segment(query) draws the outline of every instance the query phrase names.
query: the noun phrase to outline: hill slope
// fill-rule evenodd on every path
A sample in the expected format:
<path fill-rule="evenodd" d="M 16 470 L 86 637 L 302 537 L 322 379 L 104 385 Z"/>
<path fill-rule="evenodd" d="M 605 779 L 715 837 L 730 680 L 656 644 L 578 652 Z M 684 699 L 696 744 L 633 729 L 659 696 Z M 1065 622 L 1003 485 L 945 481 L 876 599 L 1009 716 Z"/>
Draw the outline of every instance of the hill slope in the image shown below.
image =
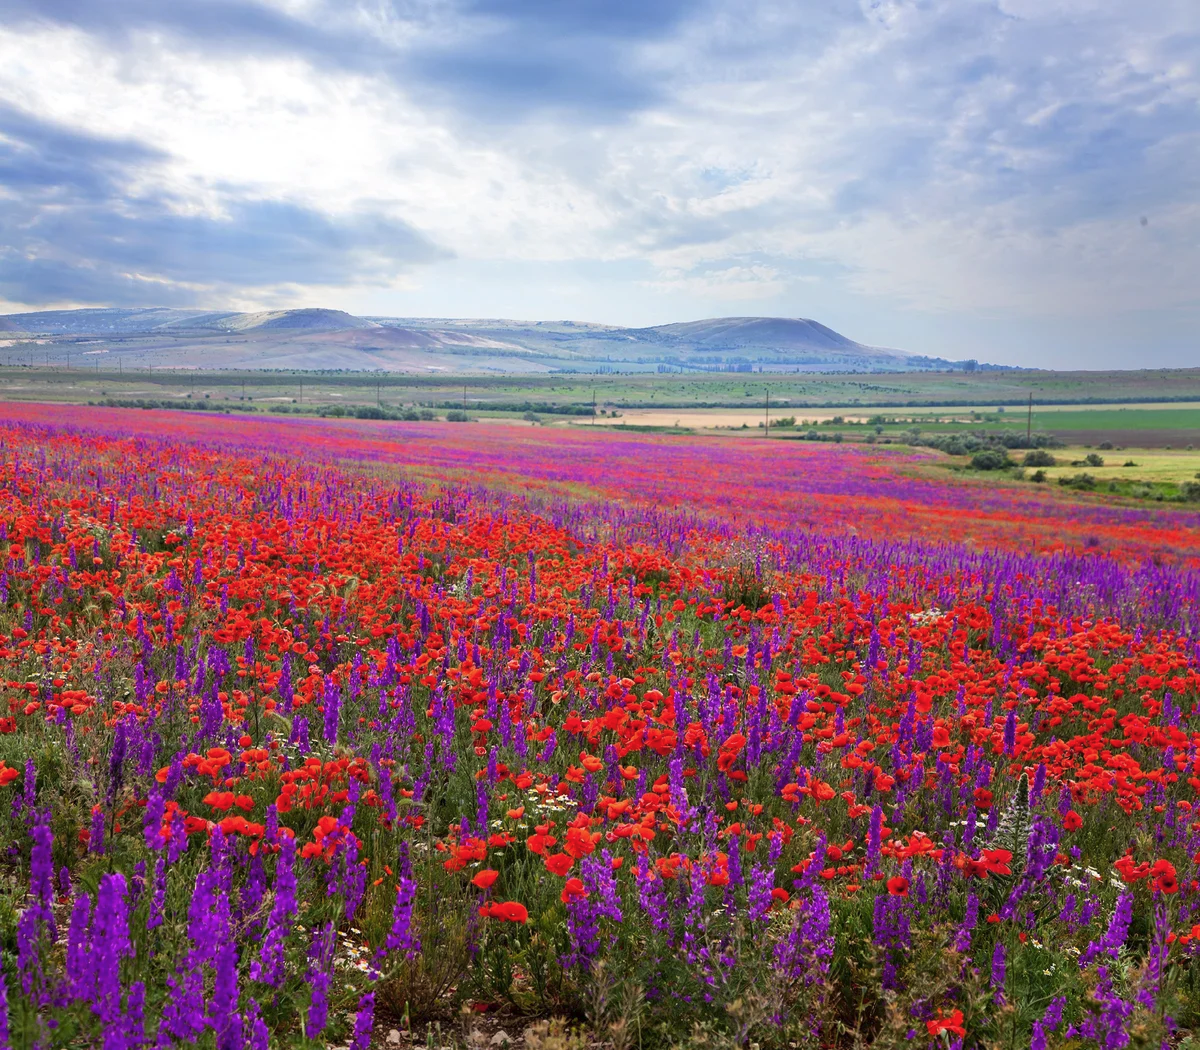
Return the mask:
<path fill-rule="evenodd" d="M 514 320 L 358 317 L 341 310 L 313 308 L 250 313 L 161 309 L 89 309 L 0 315 L 7 342 L 19 346 L 22 332 L 39 341 L 38 356 L 59 359 L 73 353 L 138 355 L 135 361 L 158 367 L 466 372 L 593 371 L 909 371 L 951 367 L 951 362 L 917 356 L 905 351 L 864 345 L 808 318 L 728 317 L 636 328 L 574 322 L 531 322 Z"/>

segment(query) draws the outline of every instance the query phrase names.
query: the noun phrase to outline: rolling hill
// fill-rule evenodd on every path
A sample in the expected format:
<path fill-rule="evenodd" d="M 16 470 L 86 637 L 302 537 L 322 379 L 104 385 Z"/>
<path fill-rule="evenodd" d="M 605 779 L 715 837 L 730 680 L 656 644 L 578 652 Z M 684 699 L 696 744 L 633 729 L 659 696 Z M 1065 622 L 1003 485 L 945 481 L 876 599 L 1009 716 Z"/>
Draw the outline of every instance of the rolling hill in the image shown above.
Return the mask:
<path fill-rule="evenodd" d="M 16 363 L 36 345 L 37 358 L 56 361 L 71 357 L 117 354 L 133 366 L 250 369 L 451 372 L 654 371 L 915 371 L 956 367 L 954 362 L 862 344 L 807 318 L 725 317 L 639 328 L 567 321 L 534 322 L 494 319 L 359 317 L 340 310 L 315 308 L 246 313 L 151 308 L 43 311 L 0 316 L 8 357 Z"/>

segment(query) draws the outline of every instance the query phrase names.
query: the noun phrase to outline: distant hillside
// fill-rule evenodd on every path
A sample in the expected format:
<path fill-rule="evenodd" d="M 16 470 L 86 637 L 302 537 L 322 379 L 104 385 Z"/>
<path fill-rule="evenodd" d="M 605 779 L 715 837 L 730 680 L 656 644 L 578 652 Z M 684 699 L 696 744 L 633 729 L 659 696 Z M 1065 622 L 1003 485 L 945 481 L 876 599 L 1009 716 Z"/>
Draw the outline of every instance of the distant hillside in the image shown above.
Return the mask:
<path fill-rule="evenodd" d="M 222 326 L 231 331 L 279 330 L 290 329 L 316 331 L 335 331 L 379 327 L 375 323 L 340 310 L 312 308 L 270 312 L 228 315 L 228 319 Z"/>
<path fill-rule="evenodd" d="M 893 363 L 902 368 L 904 360 L 914 356 L 904 351 L 870 346 L 856 342 L 818 322 L 805 318 L 729 317 L 670 324 L 641 330 L 647 338 L 660 338 L 670 343 L 689 345 L 699 352 L 758 351 L 766 352 L 785 362 L 814 357 Z"/>
<path fill-rule="evenodd" d="M 191 311 L 155 308 L 145 309 L 98 308 L 58 311 L 41 311 L 0 316 L 0 323 L 8 323 L 5 330 L 26 332 L 32 335 L 127 335 L 151 331 L 180 322 L 208 316 L 223 316 L 204 311 Z"/>
<path fill-rule="evenodd" d="M 313 308 L 249 313 L 192 310 L 115 308 L 33 312 L 0 316 L 5 342 L 19 345 L 21 332 L 37 339 L 41 358 L 114 353 L 129 361 L 154 367 L 364 371 L 469 372 L 809 371 L 813 372 L 915 371 L 956 367 L 954 362 L 859 343 L 813 320 L 804 318 L 728 317 L 635 328 L 569 321 L 535 322 L 493 319 L 358 317 L 341 310 Z"/>

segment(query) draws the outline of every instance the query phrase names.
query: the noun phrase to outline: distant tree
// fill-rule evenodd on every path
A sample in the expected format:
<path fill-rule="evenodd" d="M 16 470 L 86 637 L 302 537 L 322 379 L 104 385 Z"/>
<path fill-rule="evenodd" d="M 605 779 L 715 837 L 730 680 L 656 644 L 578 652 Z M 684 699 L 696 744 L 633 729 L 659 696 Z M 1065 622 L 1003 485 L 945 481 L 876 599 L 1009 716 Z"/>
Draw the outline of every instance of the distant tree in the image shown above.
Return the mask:
<path fill-rule="evenodd" d="M 986 471 L 1003 469 L 1012 465 L 1012 461 L 1008 457 L 1006 452 L 1001 448 L 989 448 L 977 452 L 973 455 L 970 464 L 973 469 Z"/>
<path fill-rule="evenodd" d="M 1035 449 L 1026 453 L 1023 459 L 1023 465 L 1030 467 L 1046 467 L 1055 466 L 1057 461 L 1053 455 L 1043 449 Z"/>

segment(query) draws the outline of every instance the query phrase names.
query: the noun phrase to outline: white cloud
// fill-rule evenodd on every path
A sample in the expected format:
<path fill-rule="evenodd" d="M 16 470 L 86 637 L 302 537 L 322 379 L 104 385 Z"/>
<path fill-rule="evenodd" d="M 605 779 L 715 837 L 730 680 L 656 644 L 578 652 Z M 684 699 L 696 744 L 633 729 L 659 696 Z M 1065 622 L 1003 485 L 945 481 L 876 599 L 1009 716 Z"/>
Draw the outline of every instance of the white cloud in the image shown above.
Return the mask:
<path fill-rule="evenodd" d="M 277 10 L 311 27 L 361 33 L 371 60 L 327 62 L 304 48 L 224 49 L 161 26 L 132 26 L 120 46 L 98 29 L 25 22 L 0 33 L 0 97 L 29 112 L 103 135 L 139 139 L 169 155 L 129 190 L 169 193 L 178 209 L 221 215 L 246 194 L 344 216 L 369 212 L 407 223 L 463 260 L 534 267 L 549 263 L 653 268 L 657 276 L 629 276 L 630 284 L 672 303 L 753 300 L 786 310 L 817 276 L 860 298 L 865 310 L 950 313 L 984 324 L 997 313 L 1064 318 L 1196 304 L 1200 249 L 1195 173 L 1200 169 L 1200 7 L 1183 0 L 872 0 L 840 8 L 746 0 L 715 4 L 626 41 L 613 65 L 613 98 L 628 90 L 632 101 L 600 113 L 571 107 L 559 70 L 543 87 L 545 105 L 495 110 L 479 99 L 488 73 L 457 94 L 416 58 L 504 29 L 505 4 L 468 18 L 446 0 L 398 16 L 383 2 L 336 12 L 323 0 L 275 0 Z M 508 37 L 502 78 L 536 78 L 546 42 Z M 622 321 L 610 284 L 598 282 L 593 317 Z M 579 78 L 597 75 L 580 54 Z M 574 272 L 570 302 L 579 302 L 579 272 Z"/>
<path fill-rule="evenodd" d="M 750 265 L 696 272 L 666 271 L 660 280 L 643 282 L 644 286 L 657 290 L 673 292 L 683 292 L 700 299 L 713 299 L 729 302 L 761 300 L 774 298 L 786 289 L 788 282 L 780 271 L 770 266 Z"/>

